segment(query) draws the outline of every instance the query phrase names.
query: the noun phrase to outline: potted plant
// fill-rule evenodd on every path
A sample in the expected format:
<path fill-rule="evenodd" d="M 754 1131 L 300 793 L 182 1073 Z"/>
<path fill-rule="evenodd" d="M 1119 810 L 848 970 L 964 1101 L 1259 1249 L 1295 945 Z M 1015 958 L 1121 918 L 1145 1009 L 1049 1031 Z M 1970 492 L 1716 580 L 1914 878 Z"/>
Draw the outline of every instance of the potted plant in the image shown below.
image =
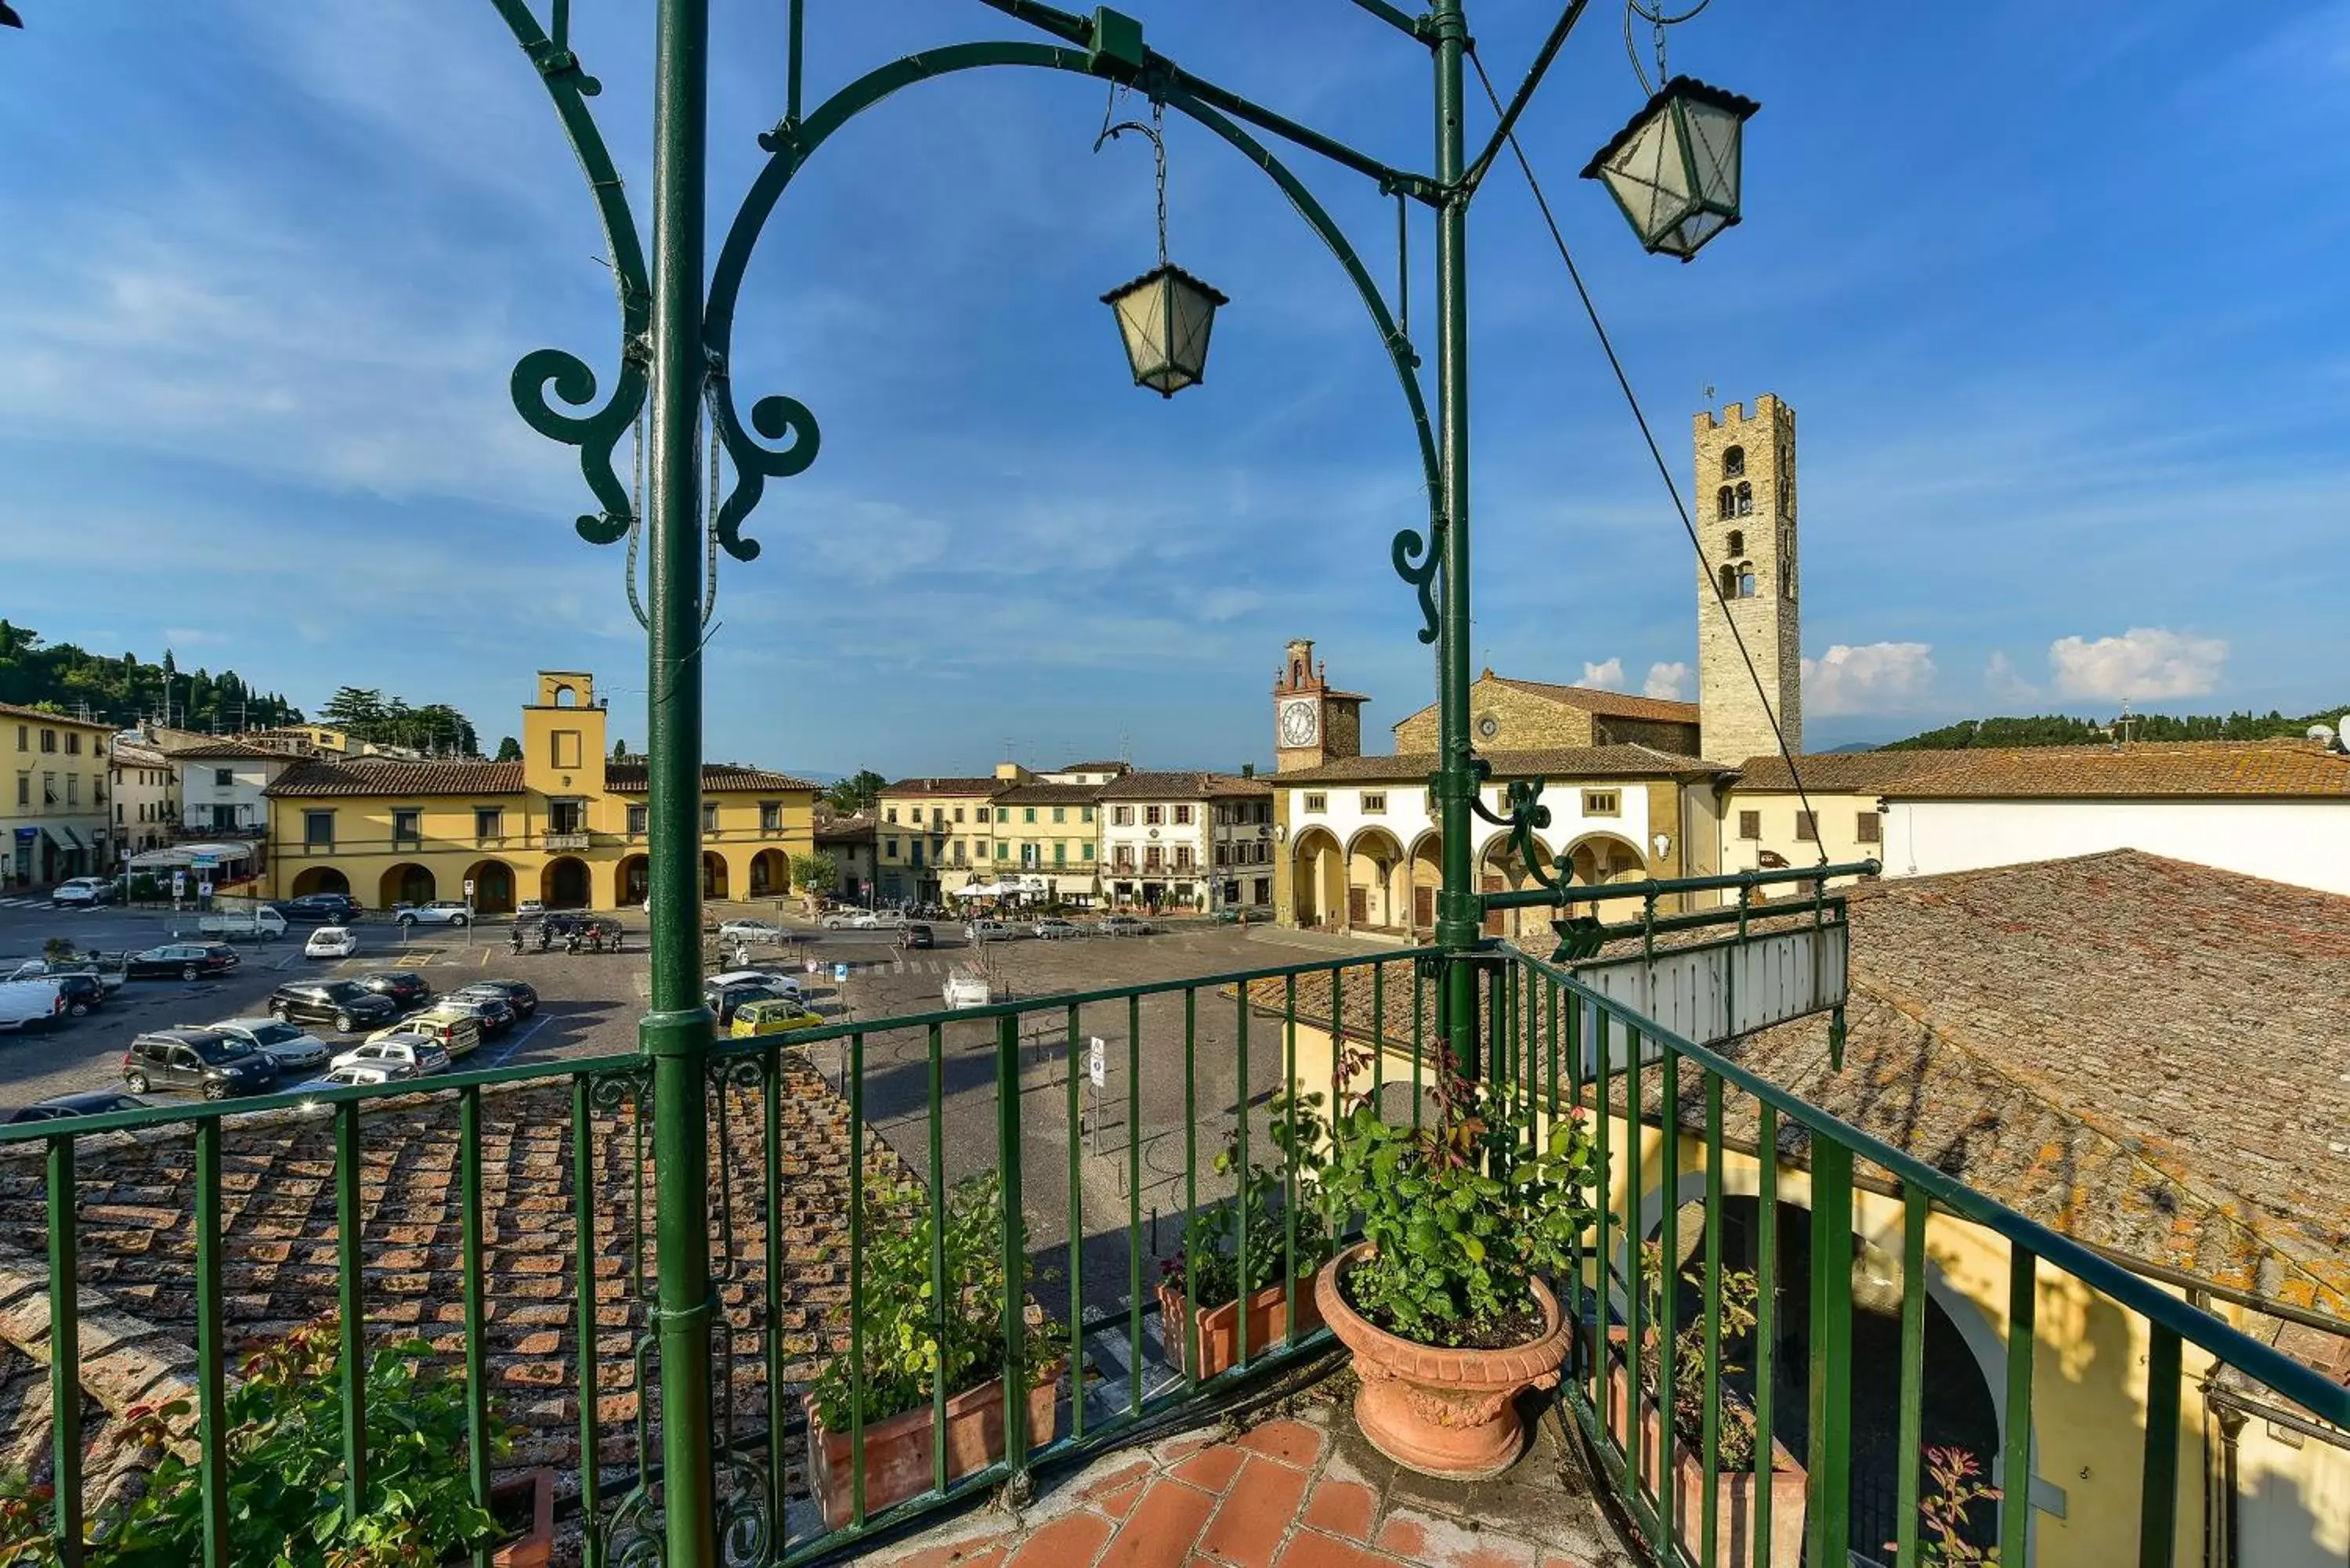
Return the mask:
<path fill-rule="evenodd" d="M 1300 1201 L 1305 1188 L 1320 1186 L 1326 1128 L 1319 1093 L 1301 1096 L 1277 1094 L 1269 1104 L 1273 1146 L 1281 1158 L 1281 1168 L 1253 1162 L 1239 1175 L 1235 1197 L 1195 1211 L 1186 1222 L 1178 1252 L 1164 1264 L 1158 1292 L 1164 1334 L 1174 1367 L 1186 1371 L 1194 1334 L 1200 1348 L 1199 1379 L 1206 1380 L 1229 1370 L 1238 1360 L 1240 1314 L 1247 1313 L 1247 1344 L 1253 1353 L 1316 1332 L 1325 1323 L 1309 1278 L 1331 1255 L 1331 1232 L 1320 1205 Z M 1289 1227 L 1295 1218 L 1295 1262 L 1300 1280 L 1294 1332 L 1289 1314 Z M 1238 1127 L 1212 1162 L 1219 1173 L 1240 1168 Z M 1241 1276 L 1240 1241 L 1244 1219 L 1250 1243 L 1245 1282 Z M 1294 1158 L 1295 1185 L 1284 1194 L 1283 1171 Z M 1187 1282 L 1193 1314 L 1186 1324 Z"/>
<path fill-rule="evenodd" d="M 1919 1542 L 1919 1563 L 1929 1568 L 1950 1568 L 1953 1565 L 1998 1564 L 2001 1560 L 1998 1546 L 1978 1543 L 1971 1511 L 1979 1502 L 1998 1501 L 2002 1490 L 1985 1480 L 1981 1463 L 1971 1452 L 1956 1447 L 1929 1447 L 1925 1451 L 1927 1490 L 1918 1506 L 1925 1538 Z M 1898 1542 L 1887 1542 L 1883 1549 L 1889 1553 L 1897 1550 Z"/>
<path fill-rule="evenodd" d="M 1523 1436 L 1514 1400 L 1522 1391 L 1556 1386 L 1569 1327 L 1542 1277 L 1568 1268 L 1571 1244 L 1595 1218 L 1596 1157 L 1580 1111 L 1555 1118 L 1540 1137 L 1522 1085 L 1463 1080 L 1447 1054 L 1436 1062 L 1433 1116 L 1420 1127 L 1387 1122 L 1369 1096 L 1354 1091 L 1370 1055 L 1352 1049 L 1341 1057 L 1341 1095 L 1322 1186 L 1333 1215 L 1361 1214 L 1363 1241 L 1335 1256 L 1316 1278 L 1315 1297 L 1326 1324 L 1355 1354 L 1357 1419 L 1366 1437 L 1387 1456 L 1420 1473 L 1462 1480 L 1497 1474 L 1516 1460 Z"/>
<path fill-rule="evenodd" d="M 330 1319 L 298 1329 L 250 1355 L 226 1400 L 231 1562 L 303 1568 L 408 1568 L 469 1561 L 471 1551 L 486 1541 L 497 1568 L 544 1568 L 553 1554 L 553 1472 L 536 1469 L 499 1484 L 486 1510 L 473 1500 L 467 1459 L 467 1392 L 462 1380 L 439 1368 L 423 1340 L 400 1341 L 377 1349 L 365 1369 L 368 1490 L 355 1518 L 347 1516 L 338 1333 Z M 189 1405 L 176 1402 L 126 1411 L 125 1439 L 157 1455 L 146 1490 L 103 1530 L 84 1558 L 94 1568 L 181 1568 L 202 1555 L 201 1480 L 187 1433 Z M 494 1457 L 511 1452 L 512 1428 L 494 1419 L 487 1435 Z"/>
<path fill-rule="evenodd" d="M 1753 1465 L 1760 1436 L 1754 1408 L 1726 1382 L 1742 1366 L 1730 1359 L 1731 1345 L 1756 1326 L 1757 1277 L 1747 1270 L 1724 1270 L 1721 1275 L 1720 1314 L 1722 1353 L 1717 1428 L 1716 1552 L 1700 1568 L 1725 1568 L 1754 1562 L 1751 1538 L 1753 1515 Z M 1677 1476 L 1675 1532 L 1692 1559 L 1701 1548 L 1704 1481 L 1704 1330 L 1700 1320 L 1673 1334 L 1673 1451 Z M 1639 1439 L 1650 1481 L 1660 1474 L 1662 1443 L 1656 1400 L 1660 1387 L 1663 1249 L 1659 1241 L 1643 1242 L 1645 1318 L 1638 1361 L 1641 1391 Z M 1806 1472 L 1794 1454 L 1772 1437 L 1769 1568 L 1797 1568 L 1803 1554 Z M 1627 1433 L 1624 1364 L 1611 1356 L 1608 1367 L 1613 1430 Z M 1702 1293 L 1701 1282 L 1683 1280 L 1693 1300 Z M 1620 1345 L 1625 1330 L 1612 1329 L 1610 1339 Z"/>
<path fill-rule="evenodd" d="M 868 1516 L 929 1490 L 932 1483 L 933 1390 L 942 1379 L 947 1391 L 945 1444 L 949 1482 L 1005 1457 L 1004 1226 L 1015 1227 L 1014 1251 L 1025 1258 L 1025 1220 L 1005 1215 L 998 1173 L 990 1170 L 958 1182 L 947 1192 L 943 1217 L 933 1215 L 919 1182 L 882 1182 L 866 1195 L 864 1276 L 853 1283 L 852 1299 L 863 1354 L 862 1433 L 866 1511 Z M 853 1518 L 854 1419 L 859 1407 L 854 1361 L 845 1353 L 831 1359 L 807 1394 L 811 1485 L 827 1528 L 846 1526 Z M 1032 1322 L 1023 1338 L 1022 1366 L 1014 1370 L 1024 1395 L 1029 1445 L 1040 1448 L 1057 1437 L 1056 1384 L 1065 1361 L 1056 1327 Z M 933 1303 L 931 1271 L 933 1227 L 940 1218 L 945 1301 Z"/>

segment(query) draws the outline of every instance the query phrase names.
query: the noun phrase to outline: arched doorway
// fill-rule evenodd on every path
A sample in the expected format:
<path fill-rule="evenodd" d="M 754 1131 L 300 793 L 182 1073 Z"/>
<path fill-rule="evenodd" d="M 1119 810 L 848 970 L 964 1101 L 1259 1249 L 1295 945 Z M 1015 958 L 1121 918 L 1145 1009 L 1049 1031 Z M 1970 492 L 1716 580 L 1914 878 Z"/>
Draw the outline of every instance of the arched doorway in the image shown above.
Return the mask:
<path fill-rule="evenodd" d="M 387 908 L 396 903 L 422 904 L 432 901 L 438 895 L 436 878 L 430 868 L 416 863 L 403 863 L 393 867 L 383 873 L 380 882 L 380 905 Z"/>
<path fill-rule="evenodd" d="M 1480 888 L 1485 892 L 1521 891 L 1539 885 L 1525 860 L 1520 857 L 1508 835 L 1503 833 L 1488 840 L 1480 855 L 1476 873 Z M 1520 937 L 1529 930 L 1540 931 L 1554 916 L 1552 911 L 1541 909 L 1498 910 L 1488 913 L 1482 925 L 1485 935 Z M 1540 837 L 1532 839 L 1532 850 L 1537 864 L 1548 866 L 1552 852 Z"/>
<path fill-rule="evenodd" d="M 542 901 L 547 909 L 569 909 L 588 908 L 593 900 L 591 877 L 588 866 L 577 857 L 567 856 L 550 861 L 542 873 Z"/>
<path fill-rule="evenodd" d="M 619 901 L 622 907 L 636 907 L 644 904 L 649 897 L 649 858 L 641 854 L 628 856 L 619 864 L 618 872 Z"/>
<path fill-rule="evenodd" d="M 492 859 L 478 862 L 465 871 L 465 879 L 473 884 L 472 902 L 476 912 L 483 914 L 510 914 L 515 909 L 515 884 L 512 868 L 502 861 Z"/>
<path fill-rule="evenodd" d="M 1578 840 L 1569 849 L 1567 857 L 1575 883 L 1588 886 L 1638 879 L 1647 875 L 1645 862 L 1637 847 L 1625 840 L 1607 834 L 1594 834 Z"/>
<path fill-rule="evenodd" d="M 790 891 L 788 860 L 782 849 L 767 848 L 760 851 L 754 857 L 749 868 L 749 895 L 754 898 L 780 898 Z"/>
<path fill-rule="evenodd" d="M 1314 828 L 1298 837 L 1294 851 L 1293 882 L 1295 922 L 1301 927 L 1336 926 L 1342 922 L 1347 909 L 1343 856 L 1337 839 L 1326 829 Z"/>
<path fill-rule="evenodd" d="M 702 857 L 702 895 L 705 899 L 725 900 L 731 897 L 729 869 L 724 857 L 716 852 L 705 850 Z"/>
<path fill-rule="evenodd" d="M 1432 832 L 1422 835 L 1412 847 L 1407 867 L 1408 898 L 1412 930 L 1417 934 L 1432 934 L 1435 926 L 1437 896 L 1442 883 L 1441 835 Z"/>
<path fill-rule="evenodd" d="M 1399 929 L 1404 923 L 1405 898 L 1401 888 L 1408 877 L 1401 846 L 1389 832 L 1373 826 L 1357 833 L 1348 847 L 1347 858 L 1347 924 L 1352 929 Z"/>
<path fill-rule="evenodd" d="M 313 866 L 303 868 L 296 877 L 292 884 L 292 896 L 300 897 L 317 894 L 335 894 L 348 897 L 351 891 L 348 878 L 342 871 L 330 866 Z"/>

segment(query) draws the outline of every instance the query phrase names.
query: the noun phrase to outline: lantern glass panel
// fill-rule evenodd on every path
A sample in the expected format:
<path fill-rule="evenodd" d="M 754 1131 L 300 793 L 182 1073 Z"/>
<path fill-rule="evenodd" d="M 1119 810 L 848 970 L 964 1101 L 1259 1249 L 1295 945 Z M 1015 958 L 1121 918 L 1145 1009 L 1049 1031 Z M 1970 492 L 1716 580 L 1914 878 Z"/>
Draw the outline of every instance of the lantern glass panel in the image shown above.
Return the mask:
<path fill-rule="evenodd" d="M 1228 302 L 1217 290 L 1171 265 L 1163 265 L 1102 297 L 1113 308 L 1135 381 L 1168 396 L 1201 379 L 1216 308 Z"/>
<path fill-rule="evenodd" d="M 1751 100 L 1684 77 L 1676 77 L 1656 94 L 1583 171 L 1605 182 L 1647 249 L 1688 259 L 1719 231 L 1740 220 L 1742 123 L 1761 107 Z"/>

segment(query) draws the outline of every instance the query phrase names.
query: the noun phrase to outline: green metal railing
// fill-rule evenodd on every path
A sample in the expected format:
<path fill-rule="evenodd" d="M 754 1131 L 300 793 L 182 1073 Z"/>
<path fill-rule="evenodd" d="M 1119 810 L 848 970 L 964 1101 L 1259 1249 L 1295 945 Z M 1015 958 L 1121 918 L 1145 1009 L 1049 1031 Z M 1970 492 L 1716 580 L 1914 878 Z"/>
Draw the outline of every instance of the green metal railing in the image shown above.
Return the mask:
<path fill-rule="evenodd" d="M 1441 1038 L 1436 950 L 1412 950 L 1009 1002 L 712 1044 L 703 1112 L 713 1148 L 709 1297 L 739 1300 L 749 1356 L 720 1313 L 708 1408 L 718 1536 L 728 1563 L 793 1564 L 866 1542 L 960 1500 L 1158 1431 L 1325 1347 L 1321 1332 L 1257 1343 L 1249 1311 L 1235 1314 L 1231 1366 L 1203 1377 L 1197 1269 L 1184 1270 L 1180 1319 L 1169 1323 L 1152 1286 L 1191 1213 L 1233 1198 L 1234 1178 L 1211 1158 L 1229 1139 L 1243 1167 L 1280 1142 L 1281 1208 L 1269 1234 L 1238 1204 L 1237 1276 L 1245 1284 L 1270 1248 L 1289 1325 L 1314 1272 L 1300 1253 L 1297 1141 L 1274 1139 L 1283 1088 L 1333 1089 L 1300 1065 L 1300 1037 L 1376 1039 L 1371 1085 L 1388 1116 L 1421 1117 Z M 1560 1290 L 1576 1334 L 1564 1397 L 1612 1490 L 1660 1557 L 1705 1564 L 1740 1561 L 1773 1534 L 1773 1433 L 1802 1435 L 1806 1560 L 1921 1562 L 1919 1455 L 1926 1445 L 1929 1221 L 1962 1220 L 2007 1249 L 2012 1317 L 1998 1459 L 2012 1500 L 1980 1532 L 2011 1563 L 2027 1561 L 2036 1305 L 2054 1281 L 2069 1276 L 2144 1325 L 2151 1390 L 2143 1402 L 2141 1564 L 2174 1562 L 2185 1351 L 2236 1369 L 2322 1420 L 2350 1425 L 2350 1393 L 2157 1286 L 1588 988 L 1564 967 L 1492 943 L 1477 958 L 1478 1022 L 1493 1077 L 1541 1118 L 1583 1113 L 1615 1183 Z M 651 1074 L 638 1055 L 449 1074 L 421 1092 L 451 1115 L 462 1222 L 457 1266 L 463 1345 L 443 1351 L 466 1379 L 469 1485 L 486 1502 L 492 1489 L 490 1327 L 504 1311 L 485 1262 L 485 1225 L 508 1241 L 514 1219 L 490 1207 L 484 1126 L 514 1089 L 565 1091 L 572 1368 L 579 1443 L 576 1501 L 589 1565 L 629 1562 L 661 1532 L 660 1440 L 651 1429 L 660 1252 L 651 1225 Z M 955 1299 L 944 1220 L 962 1176 L 997 1171 L 1004 1207 L 991 1267 L 1003 1283 L 998 1366 L 1019 1370 L 1045 1338 L 1061 1362 L 1052 1431 L 1034 1431 L 1014 1375 L 983 1459 L 950 1442 L 950 1404 L 969 1390 L 930 1378 L 920 1490 L 885 1496 L 865 1461 L 869 1351 L 863 1313 L 879 1283 L 868 1201 L 897 1181 L 900 1166 L 931 1224 L 924 1272 L 934 1313 Z M 92 1262 L 73 1196 L 118 1132 L 191 1137 L 195 1418 L 206 1568 L 234 1564 L 225 1394 L 241 1335 L 224 1289 L 223 1147 L 287 1132 L 240 1119 L 278 1096 L 0 1128 L 0 1147 L 43 1146 L 55 1364 L 78 1363 L 79 1281 Z M 347 1507 L 357 1509 L 368 1467 L 364 1353 L 393 1332 L 370 1319 L 384 1240 L 369 1235 L 364 1171 L 377 1115 L 418 1105 L 413 1084 L 306 1094 L 313 1127 L 330 1131 Z M 1854 1301 L 1851 1293 L 1856 1193 L 1898 1205 L 1900 1260 L 1895 1543 L 1856 1538 Z M 786 1143 L 786 1122 L 819 1098 L 852 1149 L 828 1259 L 847 1271 L 813 1357 L 793 1349 L 786 1318 L 808 1305 L 786 1231 L 807 1150 Z M 806 1394 L 812 1376 L 845 1355 L 852 1390 L 847 1508 L 829 1522 L 812 1503 Z M 53 1379 L 56 1557 L 78 1565 L 90 1523 L 79 1387 Z M 1756 1324 L 1742 1335 L 1727 1318 L 1729 1161 L 1752 1165 Z M 1784 1278 L 1780 1198 L 1793 1179 L 1809 1183 L 1808 1278 Z M 1724 1415 L 1742 1400 L 1762 1437 L 1749 1476 L 1722 1490 Z M 629 1307 L 627 1354 L 598 1342 L 598 1270 L 617 1270 Z M 1702 1346 L 1690 1365 L 1663 1354 L 1644 1378 L 1637 1348 L 1650 1336 Z M 638 1397 L 632 1427 L 608 1431 L 600 1397 L 625 1388 Z M 1701 1237 L 1667 1191 L 1702 1179 Z M 1669 1418 L 1694 1377 L 1702 1417 L 1692 1438 Z M 1092 1040 L 1102 1040 L 1103 1085 L 1088 1083 Z"/>

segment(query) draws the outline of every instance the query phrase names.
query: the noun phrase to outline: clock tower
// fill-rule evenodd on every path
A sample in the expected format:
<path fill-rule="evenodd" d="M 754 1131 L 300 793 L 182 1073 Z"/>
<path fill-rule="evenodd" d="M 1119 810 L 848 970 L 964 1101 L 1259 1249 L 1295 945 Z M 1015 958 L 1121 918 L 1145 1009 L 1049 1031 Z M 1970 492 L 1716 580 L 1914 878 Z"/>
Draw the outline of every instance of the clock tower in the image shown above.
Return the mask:
<path fill-rule="evenodd" d="M 1333 759 L 1360 755 L 1360 711 L 1367 697 L 1329 688 L 1325 669 L 1315 661 L 1311 639 L 1290 639 L 1273 691 L 1276 770 L 1284 773 L 1317 766 Z"/>

